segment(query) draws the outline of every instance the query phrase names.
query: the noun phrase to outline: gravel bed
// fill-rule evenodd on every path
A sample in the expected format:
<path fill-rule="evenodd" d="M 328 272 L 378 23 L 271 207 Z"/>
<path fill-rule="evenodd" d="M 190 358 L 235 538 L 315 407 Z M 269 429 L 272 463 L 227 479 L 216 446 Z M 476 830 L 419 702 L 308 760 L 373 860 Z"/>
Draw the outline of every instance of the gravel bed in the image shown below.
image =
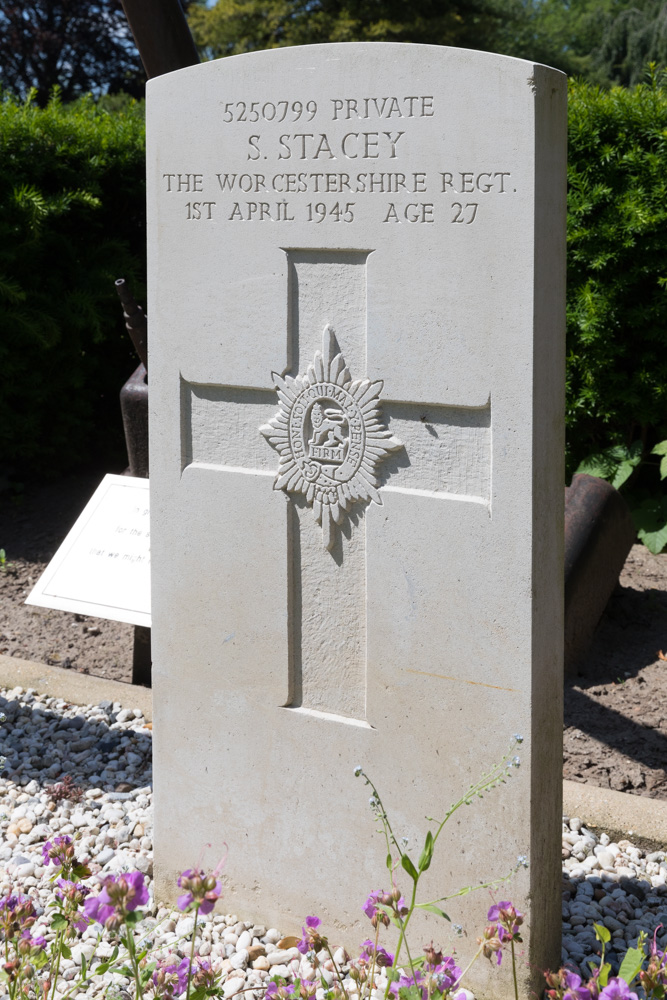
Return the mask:
<path fill-rule="evenodd" d="M 41 846 L 56 833 L 76 837 L 79 857 L 87 856 L 93 876 L 140 870 L 153 892 L 151 728 L 138 709 L 130 710 L 110 702 L 82 707 L 30 690 L 17 689 L 0 691 L 0 710 L 7 718 L 0 726 L 0 753 L 8 758 L 0 782 L 0 896 L 20 886 L 39 898 L 39 919 L 32 933 L 52 937 L 45 906 L 51 897 L 50 871 L 43 864 Z M 586 975 L 588 961 L 595 958 L 597 947 L 592 923 L 603 923 L 613 935 L 608 957 L 615 973 L 626 947 L 635 944 L 642 929 L 652 936 L 658 926 L 658 944 L 667 947 L 667 854 L 662 851 L 647 854 L 627 840 L 612 842 L 608 834 L 590 831 L 576 818 L 563 818 L 563 961 Z M 224 996 L 231 997 L 243 990 L 260 1000 L 267 980 L 275 975 L 316 979 L 314 970 L 295 947 L 278 947 L 283 937 L 278 929 L 251 924 L 235 914 L 214 914 L 199 925 L 195 951 L 221 968 L 225 975 Z M 189 956 L 193 917 L 171 912 L 153 901 L 141 929 L 160 955 Z M 100 926 L 91 925 L 72 949 L 72 959 L 63 959 L 56 997 L 64 997 L 77 975 L 83 956 L 109 957 L 112 948 L 103 940 L 96 946 Z M 108 971 L 88 991 L 127 1000 L 128 979 Z M 74 782 L 81 800 L 57 796 L 63 781 Z M 340 949 L 334 957 L 344 968 L 346 956 Z M 352 994 L 358 989 L 349 978 L 345 985 Z M 334 975 L 326 966 L 321 970 L 326 980 Z M 462 990 L 461 999 L 472 995 Z"/>

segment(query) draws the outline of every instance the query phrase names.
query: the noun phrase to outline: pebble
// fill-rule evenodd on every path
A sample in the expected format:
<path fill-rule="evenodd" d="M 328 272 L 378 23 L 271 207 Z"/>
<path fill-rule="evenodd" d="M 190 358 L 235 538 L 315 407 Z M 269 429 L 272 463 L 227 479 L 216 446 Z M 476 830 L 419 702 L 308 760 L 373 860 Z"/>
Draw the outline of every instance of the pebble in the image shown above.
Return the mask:
<path fill-rule="evenodd" d="M 612 974 L 616 974 L 626 949 L 636 945 L 640 932 L 645 931 L 650 939 L 659 923 L 664 925 L 658 932 L 658 943 L 661 948 L 667 946 L 667 887 L 664 870 L 659 867 L 666 854 L 660 851 L 645 854 L 625 838 L 613 843 L 607 833 L 588 830 L 579 818 L 564 818 L 562 840 L 563 854 L 562 913 L 563 921 L 562 962 L 586 977 L 589 973 L 589 963 L 598 961 L 599 948 L 592 925 L 601 922 L 612 932 L 611 950 L 606 953 L 612 967 Z M 580 848 L 581 858 L 574 855 L 575 846 Z M 572 842 L 573 832 L 577 837 L 576 846 Z"/>
<path fill-rule="evenodd" d="M 0 737 L 7 762 L 0 783 L 0 895 L 9 892 L 20 879 L 44 907 L 51 897 L 51 866 L 44 866 L 40 848 L 55 832 L 77 836 L 80 856 L 85 855 L 94 872 L 144 871 L 152 894 L 152 736 L 139 709 L 124 709 L 116 702 L 103 701 L 94 706 L 73 706 L 61 699 L 18 688 L 0 691 L 0 710 L 8 719 L 0 728 Z M 579 817 L 564 817 L 562 837 L 563 872 L 562 895 L 563 941 L 561 959 L 577 972 L 588 975 L 588 963 L 596 958 L 597 946 L 592 923 L 604 923 L 612 933 L 612 947 L 607 953 L 615 975 L 626 948 L 635 944 L 642 930 L 652 937 L 658 925 L 658 946 L 667 947 L 667 851 L 654 851 L 646 855 L 625 838 L 614 843 L 607 833 L 587 828 Z M 241 920 L 237 914 L 213 914 L 196 927 L 199 952 L 213 961 L 226 977 L 222 989 L 225 999 L 262 985 L 272 975 L 309 978 L 314 970 L 296 948 L 278 948 L 283 932 Z M 150 904 L 144 926 L 149 930 L 157 953 L 180 959 L 188 955 L 195 919 Z M 72 948 L 72 959 L 62 961 L 55 997 L 65 997 L 85 955 L 87 962 L 93 953 L 97 931 L 93 927 Z M 130 981 L 107 971 L 87 995 L 101 998 L 105 993 L 122 995 Z M 69 772 L 81 790 L 76 802 L 53 797 L 53 788 Z M 53 935 L 47 920 L 41 914 L 36 926 L 49 942 Z M 103 940 L 95 952 L 101 959 L 111 955 L 111 947 Z M 475 1000 L 471 992 L 461 989 L 456 1000 Z M 341 948 L 335 951 L 336 961 L 344 966 L 346 955 Z M 39 747 L 49 746 L 49 758 L 36 757 Z M 349 978 L 345 984 L 351 997 L 357 992 Z"/>

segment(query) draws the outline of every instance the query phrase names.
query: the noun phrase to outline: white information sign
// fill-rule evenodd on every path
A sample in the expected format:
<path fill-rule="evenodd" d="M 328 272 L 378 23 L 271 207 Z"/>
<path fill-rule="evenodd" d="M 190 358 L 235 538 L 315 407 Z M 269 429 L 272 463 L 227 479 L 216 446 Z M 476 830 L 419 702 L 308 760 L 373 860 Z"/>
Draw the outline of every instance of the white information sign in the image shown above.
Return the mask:
<path fill-rule="evenodd" d="M 150 604 L 149 480 L 109 474 L 104 478 L 24 603 L 151 627 Z"/>

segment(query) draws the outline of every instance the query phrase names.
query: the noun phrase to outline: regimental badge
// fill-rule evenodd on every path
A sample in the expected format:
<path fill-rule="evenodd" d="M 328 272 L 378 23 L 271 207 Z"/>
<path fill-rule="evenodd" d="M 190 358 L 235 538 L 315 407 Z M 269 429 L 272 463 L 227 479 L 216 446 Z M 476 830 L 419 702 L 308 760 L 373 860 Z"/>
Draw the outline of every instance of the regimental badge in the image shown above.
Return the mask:
<path fill-rule="evenodd" d="M 356 500 L 371 501 L 383 505 L 377 486 L 377 467 L 390 453 L 403 447 L 382 422 L 379 397 L 385 383 L 366 378 L 353 380 L 341 352 L 337 348 L 332 327 L 327 325 L 323 332 L 323 351 L 317 351 L 305 374 L 294 377 L 271 373 L 280 401 L 279 412 L 259 430 L 280 455 L 279 466 L 273 489 L 304 494 L 322 528 L 324 547 L 330 550 L 334 542 L 334 523 L 340 524 Z"/>

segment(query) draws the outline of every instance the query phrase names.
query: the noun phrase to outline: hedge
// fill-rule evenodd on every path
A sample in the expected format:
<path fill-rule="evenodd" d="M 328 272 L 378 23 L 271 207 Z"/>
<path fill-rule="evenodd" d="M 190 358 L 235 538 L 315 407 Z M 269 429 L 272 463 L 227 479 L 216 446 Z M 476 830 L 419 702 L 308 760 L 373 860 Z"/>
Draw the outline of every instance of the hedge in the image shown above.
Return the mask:
<path fill-rule="evenodd" d="M 145 238 L 144 126 L 142 105 L 132 102 L 110 114 L 89 97 L 63 107 L 56 95 L 45 109 L 4 96 L 0 102 L 0 373 L 0 472 L 23 476 L 52 476 L 94 459 L 121 455 L 122 431 L 118 399 L 119 388 L 137 364 L 123 321 L 113 282 L 119 276 L 131 280 L 140 298 L 144 296 Z"/>
<path fill-rule="evenodd" d="M 56 98 L 44 109 L 6 97 L 0 104 L 0 359 L 4 384 L 0 399 L 0 461 L 25 472 L 56 473 L 122 444 L 117 391 L 136 364 L 112 285 L 117 276 L 129 277 L 140 301 L 145 301 L 144 154 L 143 105 L 130 101 L 108 110 L 88 98 L 63 107 Z M 667 436 L 667 81 L 655 75 L 636 88 L 603 90 L 581 82 L 570 83 L 567 334 L 567 466 L 570 475 L 586 457 L 614 447 L 616 456 L 632 455 L 631 487 L 661 493 L 660 478 L 650 468 L 652 448 Z"/>
<path fill-rule="evenodd" d="M 666 448 L 667 440 L 667 78 L 651 72 L 646 83 L 633 88 L 604 90 L 581 83 L 570 84 L 568 178 L 567 400 L 567 472 L 586 471 L 608 479 L 625 492 L 641 539 L 656 553 L 667 544 Z"/>

